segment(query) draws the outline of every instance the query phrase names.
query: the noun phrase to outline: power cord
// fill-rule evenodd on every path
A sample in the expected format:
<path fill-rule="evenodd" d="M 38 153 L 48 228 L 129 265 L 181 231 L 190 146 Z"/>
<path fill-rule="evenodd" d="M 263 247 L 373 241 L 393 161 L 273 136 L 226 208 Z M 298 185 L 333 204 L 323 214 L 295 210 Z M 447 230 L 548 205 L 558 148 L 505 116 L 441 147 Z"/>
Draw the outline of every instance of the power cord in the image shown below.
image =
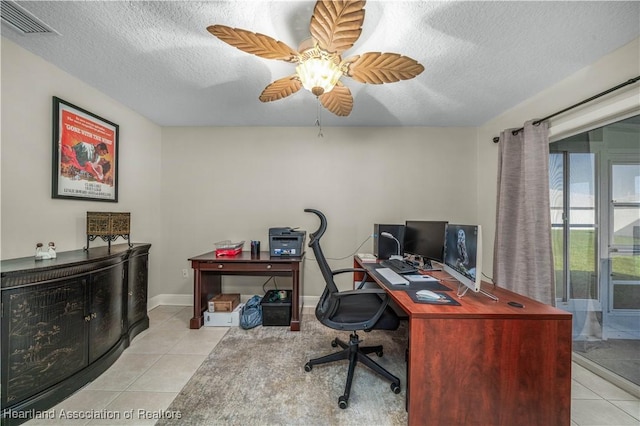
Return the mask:
<path fill-rule="evenodd" d="M 267 289 L 266 291 L 265 287 L 272 279 L 274 281 L 274 285 L 276 292 L 278 289 L 277 280 L 275 276 L 270 276 L 262 285 L 263 293 L 265 294 L 267 293 Z"/>
<path fill-rule="evenodd" d="M 356 254 L 357 254 L 362 246 L 373 237 L 370 235 L 350 254 L 340 258 L 324 257 L 328 260 L 343 260 L 351 258 Z M 316 259 L 310 257 L 311 260 L 315 261 Z"/>
<path fill-rule="evenodd" d="M 482 271 L 482 276 L 483 276 L 488 279 L 491 280 L 489 281 L 493 284 L 494 290 L 496 286 L 496 284 L 492 277 L 491 277 L 487 275 L 483 272 Z"/>

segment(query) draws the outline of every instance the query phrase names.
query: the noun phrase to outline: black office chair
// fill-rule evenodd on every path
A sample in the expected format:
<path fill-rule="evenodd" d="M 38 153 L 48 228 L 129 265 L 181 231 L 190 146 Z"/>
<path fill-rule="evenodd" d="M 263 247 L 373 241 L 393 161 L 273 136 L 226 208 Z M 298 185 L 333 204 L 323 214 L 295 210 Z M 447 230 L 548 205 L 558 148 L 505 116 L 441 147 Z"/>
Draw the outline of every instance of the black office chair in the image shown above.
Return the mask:
<path fill-rule="evenodd" d="M 326 285 L 315 310 L 316 316 L 321 323 L 333 329 L 351 331 L 350 340 L 347 344 L 336 337 L 330 344 L 334 347 L 340 346 L 343 350 L 316 359 L 312 359 L 304 365 L 305 371 L 310 372 L 313 366 L 330 362 L 348 359 L 349 363 L 345 392 L 338 400 L 339 407 L 343 409 L 347 408 L 355 367 L 358 361 L 362 363 L 384 378 L 391 382 L 391 390 L 396 394 L 400 392 L 400 380 L 366 355 L 375 352 L 379 357 L 383 356 L 383 346 L 359 347 L 361 341 L 356 331 L 360 330 L 367 331 L 374 329 L 395 330 L 399 325 L 399 319 L 388 306 L 389 297 L 382 288 L 361 288 L 366 279 L 366 270 L 351 268 L 332 271 L 327 263 L 320 246 L 320 239 L 326 230 L 327 224 L 326 217 L 320 211 L 312 209 L 303 210 L 317 215 L 320 220 L 320 226 L 316 232 L 310 234 L 309 246 L 312 248 Z M 365 273 L 365 277 L 358 289 L 340 292 L 334 281 L 334 276 L 343 273 L 352 273 L 358 271 Z"/>

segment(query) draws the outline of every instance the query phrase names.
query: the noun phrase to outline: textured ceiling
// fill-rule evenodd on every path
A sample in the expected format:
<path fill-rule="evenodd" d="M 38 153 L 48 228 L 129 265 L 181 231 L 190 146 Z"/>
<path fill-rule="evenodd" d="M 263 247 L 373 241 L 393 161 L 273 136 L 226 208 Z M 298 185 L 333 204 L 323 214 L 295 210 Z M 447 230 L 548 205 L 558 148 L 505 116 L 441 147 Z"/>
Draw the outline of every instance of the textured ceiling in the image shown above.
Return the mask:
<path fill-rule="evenodd" d="M 22 1 L 16 2 L 59 33 L 24 36 L 2 24 L 2 35 L 103 92 L 161 126 L 314 126 L 319 107 L 314 96 L 305 90 L 276 102 L 262 103 L 257 98 L 268 83 L 294 73 L 294 64 L 255 57 L 229 46 L 206 32 L 210 24 L 223 24 L 269 35 L 294 47 L 309 36 L 309 23 L 315 1 L 238 1 L 183 1 Z M 478 126 L 640 36 L 640 1 L 496 2 L 368 1 L 361 38 L 342 57 L 373 51 L 402 53 L 422 63 L 426 70 L 415 79 L 382 85 L 362 84 L 343 76 L 342 81 L 353 93 L 354 107 L 349 117 L 337 117 L 320 107 L 323 126 Z"/>

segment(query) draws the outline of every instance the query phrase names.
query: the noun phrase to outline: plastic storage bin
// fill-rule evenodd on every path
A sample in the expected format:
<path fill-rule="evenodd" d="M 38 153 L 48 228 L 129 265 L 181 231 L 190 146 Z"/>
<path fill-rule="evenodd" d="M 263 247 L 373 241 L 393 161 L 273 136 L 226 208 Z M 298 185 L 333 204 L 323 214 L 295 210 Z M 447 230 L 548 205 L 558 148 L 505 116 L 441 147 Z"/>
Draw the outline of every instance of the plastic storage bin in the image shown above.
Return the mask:
<path fill-rule="evenodd" d="M 263 319 L 262 324 L 264 326 L 289 326 L 291 319 L 291 290 L 269 290 L 263 297 L 261 302 Z M 279 298 L 279 292 L 286 292 L 286 298 Z"/>

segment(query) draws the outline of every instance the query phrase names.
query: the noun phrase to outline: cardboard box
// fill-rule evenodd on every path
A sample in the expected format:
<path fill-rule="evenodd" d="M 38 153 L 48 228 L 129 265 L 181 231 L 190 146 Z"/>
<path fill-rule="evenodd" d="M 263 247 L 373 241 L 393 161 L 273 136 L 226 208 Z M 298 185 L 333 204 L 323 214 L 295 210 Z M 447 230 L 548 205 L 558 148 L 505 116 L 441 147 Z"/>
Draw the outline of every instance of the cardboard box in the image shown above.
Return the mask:
<path fill-rule="evenodd" d="M 283 290 L 282 293 L 286 297 L 278 297 L 280 291 L 274 290 L 269 290 L 262 299 L 261 303 L 262 309 L 262 326 L 289 326 L 291 319 L 291 311 L 292 305 L 291 300 L 292 290 Z"/>
<path fill-rule="evenodd" d="M 240 301 L 240 294 L 234 294 L 219 294 L 210 299 L 208 303 L 208 312 L 231 312 L 239 305 Z"/>
<path fill-rule="evenodd" d="M 241 303 L 231 312 L 204 312 L 204 326 L 218 326 L 222 327 L 239 326 L 239 322 L 240 314 L 245 303 Z"/>

